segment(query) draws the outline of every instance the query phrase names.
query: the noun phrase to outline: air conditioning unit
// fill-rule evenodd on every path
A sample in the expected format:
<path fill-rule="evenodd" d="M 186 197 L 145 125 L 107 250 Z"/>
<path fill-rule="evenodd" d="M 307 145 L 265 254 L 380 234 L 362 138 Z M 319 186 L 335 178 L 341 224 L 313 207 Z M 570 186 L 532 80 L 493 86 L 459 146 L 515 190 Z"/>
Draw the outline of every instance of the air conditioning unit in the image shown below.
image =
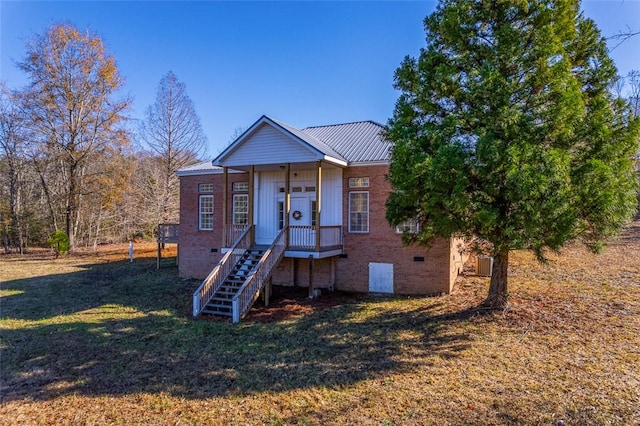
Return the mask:
<path fill-rule="evenodd" d="M 491 276 L 492 274 L 493 261 L 493 257 L 489 256 L 477 256 L 477 275 L 482 276 Z"/>

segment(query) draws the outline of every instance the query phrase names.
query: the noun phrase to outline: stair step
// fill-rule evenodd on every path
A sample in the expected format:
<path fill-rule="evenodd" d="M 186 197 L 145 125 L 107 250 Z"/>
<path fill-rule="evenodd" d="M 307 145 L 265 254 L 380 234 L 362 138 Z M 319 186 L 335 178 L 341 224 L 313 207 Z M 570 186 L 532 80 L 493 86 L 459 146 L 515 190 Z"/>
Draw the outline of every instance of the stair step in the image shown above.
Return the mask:
<path fill-rule="evenodd" d="M 212 297 L 210 303 L 214 301 L 217 302 L 222 302 L 222 304 L 231 303 L 232 299 L 232 297 L 223 297 L 217 296 L 221 293 L 217 292 L 215 296 Z M 230 294 L 230 296 L 233 296 L 235 294 Z"/>
<path fill-rule="evenodd" d="M 232 308 L 232 307 L 231 303 L 227 304 L 219 303 L 213 303 L 211 302 L 207 304 L 205 308 L 208 309 L 214 309 L 229 310 L 229 312 Z"/>
<path fill-rule="evenodd" d="M 216 315 L 226 316 L 230 317 L 233 315 L 232 312 L 226 311 L 211 310 L 207 308 L 206 308 L 202 310 L 202 313 Z"/>
<path fill-rule="evenodd" d="M 237 293 L 237 291 L 226 291 L 220 290 L 215 293 L 217 295 L 224 295 L 235 296 Z"/>
<path fill-rule="evenodd" d="M 243 274 L 240 273 L 236 274 L 230 274 L 225 280 L 237 282 L 241 281 L 245 281 L 249 274 Z"/>

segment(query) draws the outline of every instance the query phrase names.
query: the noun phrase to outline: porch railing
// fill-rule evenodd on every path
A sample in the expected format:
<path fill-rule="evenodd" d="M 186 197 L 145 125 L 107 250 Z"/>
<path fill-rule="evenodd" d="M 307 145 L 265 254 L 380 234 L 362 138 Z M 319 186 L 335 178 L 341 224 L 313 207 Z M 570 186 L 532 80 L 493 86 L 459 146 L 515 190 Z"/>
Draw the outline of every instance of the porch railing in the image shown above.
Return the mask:
<path fill-rule="evenodd" d="M 228 224 L 226 230 L 224 245 L 224 247 L 230 247 L 233 243 L 237 241 L 241 234 L 245 233 L 245 230 L 251 227 L 251 225 L 242 225 Z"/>
<path fill-rule="evenodd" d="M 263 288 L 275 267 L 284 255 L 286 238 L 286 228 L 281 231 L 262 257 L 256 268 L 235 295 L 232 300 L 233 322 L 237 324 L 251 307 L 259 295 L 259 291 Z"/>
<path fill-rule="evenodd" d="M 196 291 L 193 295 L 193 316 L 195 317 L 199 315 L 211 298 L 220 287 L 224 281 L 245 251 L 251 247 L 251 226 L 246 226 L 244 230 L 230 247 L 229 250 L 218 263 Z"/>
<path fill-rule="evenodd" d="M 296 250 L 316 250 L 316 235 L 317 231 L 315 226 L 307 226 L 293 225 L 289 227 L 290 231 L 289 240 L 289 249 Z M 322 226 L 320 229 L 320 248 L 325 249 L 340 248 L 342 245 L 342 226 Z"/>

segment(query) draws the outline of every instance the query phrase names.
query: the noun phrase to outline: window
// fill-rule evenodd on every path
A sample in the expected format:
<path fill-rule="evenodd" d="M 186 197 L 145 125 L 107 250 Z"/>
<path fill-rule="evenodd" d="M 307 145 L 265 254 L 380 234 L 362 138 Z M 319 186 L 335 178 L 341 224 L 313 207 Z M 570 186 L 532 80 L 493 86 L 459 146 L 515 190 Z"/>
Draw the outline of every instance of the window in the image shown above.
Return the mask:
<path fill-rule="evenodd" d="M 349 232 L 356 233 L 364 233 L 369 232 L 369 192 L 349 192 Z"/>
<path fill-rule="evenodd" d="M 396 233 L 404 233 L 417 234 L 419 229 L 418 223 L 415 219 L 411 219 L 404 222 L 396 226 Z"/>
<path fill-rule="evenodd" d="M 245 225 L 249 223 L 249 215 L 248 217 L 249 209 L 249 202 L 247 194 L 233 195 L 233 225 Z"/>
<path fill-rule="evenodd" d="M 200 183 L 199 186 L 199 192 L 203 193 L 204 192 L 213 192 L 214 188 L 214 185 L 211 183 Z"/>
<path fill-rule="evenodd" d="M 245 181 L 246 182 L 234 182 L 232 185 L 232 191 L 237 192 L 248 192 L 249 188 L 249 183 Z"/>
<path fill-rule="evenodd" d="M 284 208 L 284 201 L 278 201 L 278 229 L 281 230 L 284 228 L 285 219 Z"/>
<path fill-rule="evenodd" d="M 349 178 L 349 187 L 352 188 L 368 188 L 369 186 L 369 177 L 358 177 L 356 178 Z"/>
<path fill-rule="evenodd" d="M 316 200 L 312 200 L 310 201 L 311 215 L 311 226 L 315 227 L 317 223 L 317 202 Z"/>
<path fill-rule="evenodd" d="M 297 186 L 295 187 L 291 187 L 291 192 L 294 193 L 299 193 L 303 192 L 303 187 L 301 186 Z"/>
<path fill-rule="evenodd" d="M 199 198 L 199 230 L 213 230 L 213 210 L 214 206 L 213 199 L 213 195 L 201 195 Z"/>
<path fill-rule="evenodd" d="M 306 186 L 305 188 L 305 192 L 312 192 L 310 193 L 316 192 L 316 187 L 314 186 Z"/>

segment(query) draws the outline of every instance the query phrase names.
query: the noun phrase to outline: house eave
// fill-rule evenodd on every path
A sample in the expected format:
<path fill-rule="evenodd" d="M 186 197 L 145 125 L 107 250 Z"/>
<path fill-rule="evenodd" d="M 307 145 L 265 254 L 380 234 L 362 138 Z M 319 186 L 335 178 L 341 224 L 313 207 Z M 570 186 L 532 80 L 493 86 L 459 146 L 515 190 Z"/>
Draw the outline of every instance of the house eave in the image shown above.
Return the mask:
<path fill-rule="evenodd" d="M 179 177 L 195 176 L 214 175 L 223 174 L 223 168 L 217 168 L 215 169 L 189 170 L 180 170 L 176 171 L 176 175 Z M 244 171 L 240 170 L 229 169 L 229 173 L 245 173 Z"/>
<path fill-rule="evenodd" d="M 375 161 L 363 161 L 353 162 L 349 163 L 349 166 L 353 167 L 374 166 L 389 166 L 390 164 L 390 160 L 379 160 Z"/>

